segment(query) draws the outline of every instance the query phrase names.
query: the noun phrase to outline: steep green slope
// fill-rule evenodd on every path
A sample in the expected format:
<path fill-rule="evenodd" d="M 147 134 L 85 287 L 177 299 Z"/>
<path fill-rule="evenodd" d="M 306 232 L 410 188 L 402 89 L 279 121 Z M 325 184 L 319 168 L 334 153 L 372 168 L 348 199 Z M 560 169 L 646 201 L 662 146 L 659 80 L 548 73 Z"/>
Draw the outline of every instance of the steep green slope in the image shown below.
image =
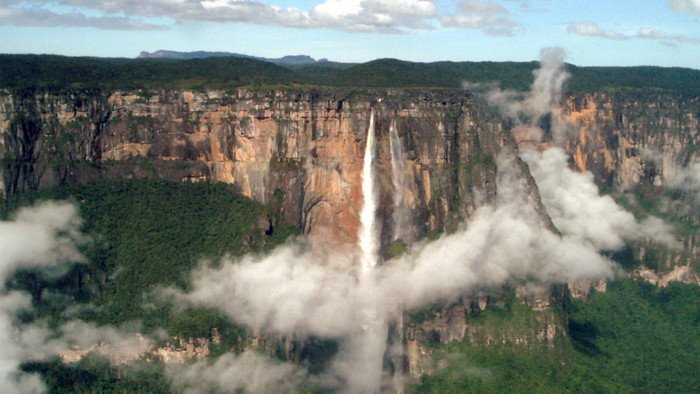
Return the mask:
<path fill-rule="evenodd" d="M 590 301 L 575 301 L 572 306 L 569 328 L 570 339 L 554 348 L 537 347 L 533 348 L 511 343 L 491 346 L 474 346 L 466 341 L 442 346 L 436 351 L 445 366 L 434 376 L 426 376 L 419 385 L 412 388 L 414 392 L 686 392 L 699 392 L 700 384 L 697 368 L 700 362 L 700 290 L 698 286 L 673 283 L 666 289 L 628 280 L 620 280 L 610 285 L 606 293 L 596 293 Z M 515 317 L 511 315 L 489 316 L 505 326 L 511 326 Z M 473 324 L 481 324 L 478 316 Z"/>
<path fill-rule="evenodd" d="M 147 326 L 155 328 L 164 326 L 194 336 L 203 332 L 208 335 L 205 325 L 198 327 L 197 320 L 208 319 L 218 324 L 223 320 L 203 311 L 184 317 L 171 316 L 168 307 L 141 297 L 161 285 L 186 286 L 188 272 L 203 258 L 216 259 L 227 253 L 235 255 L 268 249 L 283 242 L 298 231 L 293 227 L 273 226 L 275 207 L 262 205 L 238 194 L 229 185 L 206 183 L 180 183 L 143 179 L 137 180 L 103 181 L 86 184 L 72 184 L 25 195 L 19 204 L 26 205 L 45 199 L 72 200 L 79 204 L 85 232 L 91 236 L 93 241 L 85 251 L 89 261 L 88 265 L 76 267 L 75 271 L 61 282 L 53 283 L 35 275 L 20 277 L 15 286 L 33 288 L 48 286 L 69 295 L 85 305 L 92 304 L 93 308 L 86 309 L 80 317 L 106 324 L 116 324 L 135 319 L 143 319 Z M 58 313 L 63 305 L 53 305 L 51 300 L 36 300 L 45 313 Z M 145 309 L 145 305 L 155 303 L 158 308 Z"/>

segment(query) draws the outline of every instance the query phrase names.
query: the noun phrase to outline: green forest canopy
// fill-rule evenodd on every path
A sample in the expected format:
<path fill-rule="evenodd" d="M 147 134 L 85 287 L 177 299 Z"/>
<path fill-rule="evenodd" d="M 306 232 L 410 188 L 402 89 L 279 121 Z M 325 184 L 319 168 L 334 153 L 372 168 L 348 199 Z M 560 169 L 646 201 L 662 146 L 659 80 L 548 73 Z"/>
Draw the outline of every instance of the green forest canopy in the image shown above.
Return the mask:
<path fill-rule="evenodd" d="M 481 83 L 498 82 L 502 88 L 525 90 L 533 81 L 532 71 L 538 67 L 538 62 L 444 62 L 420 63 L 389 59 L 381 59 L 359 64 L 327 62 L 286 67 L 259 60 L 235 57 L 224 57 L 186 60 L 170 59 L 143 59 L 76 57 L 49 55 L 0 55 L 0 88 L 25 89 L 29 88 L 55 90 L 95 88 L 105 89 L 178 88 L 187 89 L 294 86 L 410 88 L 460 88 L 464 82 Z M 647 66 L 635 67 L 580 67 L 567 64 L 567 71 L 573 75 L 566 86 L 570 92 L 579 92 L 603 90 L 644 90 L 677 92 L 696 95 L 700 92 L 700 70 L 684 68 L 668 68 Z"/>

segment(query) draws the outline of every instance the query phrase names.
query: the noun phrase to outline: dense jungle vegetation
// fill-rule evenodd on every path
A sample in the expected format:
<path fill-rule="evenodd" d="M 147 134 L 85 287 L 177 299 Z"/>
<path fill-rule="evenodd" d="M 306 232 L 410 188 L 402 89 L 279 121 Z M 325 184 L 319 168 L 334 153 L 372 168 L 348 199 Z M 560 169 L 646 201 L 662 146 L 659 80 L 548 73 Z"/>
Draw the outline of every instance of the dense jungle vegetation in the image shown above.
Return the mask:
<path fill-rule="evenodd" d="M 538 67 L 538 62 L 446 62 L 420 63 L 389 59 L 380 59 L 361 64 L 347 64 L 328 62 L 305 65 L 282 66 L 259 60 L 235 57 L 222 57 L 186 60 L 170 59 L 142 59 L 71 57 L 48 55 L 0 55 L 0 87 L 16 89 L 35 88 L 53 90 L 78 89 L 136 89 L 177 88 L 190 89 L 256 87 L 313 86 L 328 87 L 439 88 L 460 88 L 465 83 L 499 83 L 502 88 L 525 90 L 531 85 L 533 78 L 532 71 Z M 570 92 L 605 90 L 653 90 L 694 94 L 700 93 L 700 70 L 681 68 L 643 67 L 581 67 L 567 64 L 567 70 L 573 75 L 567 87 Z"/>
<path fill-rule="evenodd" d="M 26 272 L 16 275 L 9 287 L 24 289 L 35 295 L 34 301 L 40 315 L 61 320 L 61 310 L 69 305 L 42 298 L 40 289 L 48 289 L 65 294 L 85 307 L 78 317 L 101 324 L 117 324 L 138 319 L 144 322 L 146 330 L 166 327 L 174 334 L 211 336 L 211 329 L 222 323 L 223 319 L 207 311 L 188 311 L 184 314 L 172 314 L 168 305 L 148 295 L 159 286 L 177 286 L 185 289 L 189 273 L 201 260 L 215 261 L 226 254 L 236 255 L 267 250 L 282 243 L 299 232 L 295 227 L 273 224 L 277 208 L 272 205 L 266 206 L 235 193 L 231 186 L 219 183 L 179 183 L 153 179 L 101 181 L 84 184 L 71 184 L 35 192 L 27 192 L 19 200 L 6 203 L 5 217 L 19 206 L 31 205 L 42 200 L 68 200 L 79 205 L 85 233 L 90 236 L 91 242 L 82 250 L 90 263 L 76 266 L 68 277 L 53 281 L 34 272 Z"/>
<path fill-rule="evenodd" d="M 5 220 L 19 207 L 50 199 L 72 201 L 79 206 L 84 231 L 92 241 L 82 247 L 89 263 L 76 265 L 64 278 L 56 279 L 35 270 L 21 270 L 7 282 L 8 290 L 25 290 L 33 295 L 34 313 L 21 317 L 27 321 L 46 319 L 54 327 L 71 318 L 116 326 L 136 319 L 147 334 L 164 327 L 171 336 L 211 338 L 214 328 L 221 334 L 221 344 L 212 347 L 212 358 L 230 350 L 240 351 L 247 332 L 213 311 L 199 308 L 176 311 L 152 292 L 160 286 L 187 288 L 188 273 L 203 259 L 215 261 L 226 254 L 237 255 L 268 250 L 301 232 L 298 228 L 278 223 L 276 204 L 263 205 L 237 194 L 230 185 L 211 183 L 178 183 L 149 178 L 99 181 L 27 192 L 1 205 L 0 216 Z M 568 332 L 553 348 L 506 343 L 493 346 L 475 346 L 467 340 L 447 345 L 435 345 L 436 362 L 441 365 L 434 376 L 426 376 L 409 391 L 420 392 L 700 392 L 698 369 L 700 346 L 700 287 L 674 283 L 665 289 L 621 279 L 590 299 L 567 304 Z M 501 88 L 524 90 L 530 86 L 537 63 L 481 62 L 451 62 L 419 63 L 382 59 L 362 64 L 327 63 L 284 67 L 253 59 L 217 58 L 184 60 L 80 58 L 41 55 L 0 55 L 0 88 L 11 90 L 132 89 L 233 89 L 241 87 L 311 87 L 460 88 L 465 81 L 488 84 L 499 81 Z M 58 359 L 23 364 L 23 370 L 42 374 L 51 392 L 168 392 L 163 363 L 138 363 L 131 368 L 110 366 L 104 358 L 88 357 L 75 364 L 62 364 Z M 654 91 L 696 95 L 700 92 L 700 70 L 652 67 L 566 67 L 573 77 L 567 85 L 568 91 Z M 475 314 L 473 324 L 497 329 L 516 326 L 532 316 L 516 299 L 499 308 Z M 698 228 L 684 216 L 669 216 L 656 211 L 658 194 L 652 191 L 635 200 L 644 213 L 657 214 L 684 228 Z M 640 264 L 625 250 L 614 258 L 629 269 Z M 469 173 L 474 165 L 493 165 L 493 158 L 484 157 L 464 168 Z M 429 314 L 413 314 L 412 319 L 430 318 Z M 402 254 L 403 244 L 390 253 Z M 654 269 L 652 261 L 642 262 Z"/>
<path fill-rule="evenodd" d="M 468 340 L 435 348 L 437 360 L 445 365 L 433 376 L 425 376 L 419 385 L 413 387 L 413 392 L 445 393 L 468 392 L 491 393 L 503 392 L 554 393 L 570 392 L 605 393 L 613 392 L 630 393 L 664 393 L 677 392 L 690 393 L 700 391 L 700 376 L 697 372 L 700 347 L 700 287 L 673 282 L 665 289 L 645 283 L 622 279 L 609 285 L 607 292 L 595 294 L 590 301 L 574 301 L 571 307 L 568 329 L 570 336 L 553 348 L 510 343 L 487 346 L 472 346 Z M 486 319 L 492 327 L 511 330 L 518 317 L 518 309 L 511 304 L 504 307 L 502 311 L 484 311 L 485 316 L 475 316 L 475 325 Z"/>
<path fill-rule="evenodd" d="M 36 316 L 26 318 L 48 318 L 58 325 L 64 318 L 62 312 L 72 304 L 83 305 L 79 318 L 103 324 L 119 324 L 132 319 L 142 320 L 146 331 L 164 326 L 174 336 L 210 337 L 214 327 L 222 333 L 222 343 L 213 349 L 213 356 L 240 348 L 245 331 L 209 310 L 192 309 L 176 313 L 168 306 L 148 297 L 149 291 L 161 285 L 187 286 L 186 275 L 202 258 L 216 259 L 226 253 L 238 254 L 268 249 L 298 233 L 298 229 L 287 226 L 268 227 L 276 207 L 262 205 L 234 193 L 229 185 L 206 183 L 176 183 L 153 179 L 137 180 L 105 181 L 82 185 L 69 185 L 25 194 L 20 200 L 7 204 L 4 217 L 18 207 L 46 199 L 70 200 L 79 205 L 85 231 L 94 240 L 84 249 L 90 263 L 77 266 L 67 277 L 56 281 L 34 272 L 19 272 L 9 283 L 10 288 L 27 290 L 35 295 Z M 607 293 L 595 294 L 590 301 L 574 301 L 568 308 L 570 337 L 565 337 L 553 348 L 508 343 L 492 346 L 472 346 L 469 341 L 435 346 L 436 362 L 443 365 L 434 376 L 427 376 L 410 390 L 415 392 L 697 392 L 700 387 L 700 378 L 697 374 L 697 356 L 700 352 L 700 287 L 675 283 L 663 289 L 627 279 L 611 283 Z M 24 371 L 41 373 L 52 392 L 163 392 L 168 390 L 161 363 L 139 363 L 129 368 L 114 368 L 104 359 L 89 357 L 75 364 L 65 365 L 58 360 L 24 363 Z M 475 314 L 473 323 L 494 329 L 511 329 L 527 322 L 533 313 L 514 298 L 500 309 L 488 310 Z M 50 289 L 65 296 L 45 299 L 35 289 Z"/>

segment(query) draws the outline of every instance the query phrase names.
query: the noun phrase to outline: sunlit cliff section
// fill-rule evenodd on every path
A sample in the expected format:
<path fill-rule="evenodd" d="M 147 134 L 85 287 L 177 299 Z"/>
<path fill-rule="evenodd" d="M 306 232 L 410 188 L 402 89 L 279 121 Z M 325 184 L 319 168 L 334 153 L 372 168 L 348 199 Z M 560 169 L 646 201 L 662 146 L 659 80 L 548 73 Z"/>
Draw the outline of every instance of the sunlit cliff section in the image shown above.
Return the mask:
<path fill-rule="evenodd" d="M 23 93 L 2 96 L 1 130 L 4 144 L 4 192 L 9 198 L 20 191 L 94 179 L 132 177 L 156 177 L 185 182 L 208 180 L 233 184 L 243 194 L 264 203 L 278 202 L 284 221 L 303 227 L 306 233 L 320 232 L 346 242 L 353 241 L 357 233 L 361 186 L 360 179 L 365 135 L 371 107 L 376 110 L 379 147 L 379 181 L 383 184 L 382 209 L 391 217 L 391 170 L 389 140 L 389 126 L 394 121 L 406 151 L 406 198 L 423 235 L 454 228 L 478 205 L 487 201 L 494 192 L 495 156 L 502 147 L 513 143 L 496 116 L 466 91 L 375 90 L 371 91 L 307 90 L 248 90 L 199 92 L 172 90 L 123 92 L 77 91 L 60 95 Z"/>

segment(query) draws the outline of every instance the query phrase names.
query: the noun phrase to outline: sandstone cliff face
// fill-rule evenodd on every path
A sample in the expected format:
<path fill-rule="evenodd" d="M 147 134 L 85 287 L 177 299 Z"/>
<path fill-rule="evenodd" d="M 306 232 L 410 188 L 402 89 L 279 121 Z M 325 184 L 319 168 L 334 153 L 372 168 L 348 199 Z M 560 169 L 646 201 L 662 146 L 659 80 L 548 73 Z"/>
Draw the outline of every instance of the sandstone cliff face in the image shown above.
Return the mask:
<path fill-rule="evenodd" d="M 392 201 L 391 162 L 388 136 L 390 124 L 395 123 L 406 154 L 406 199 L 421 234 L 453 228 L 479 203 L 493 194 L 495 170 L 481 165 L 474 169 L 458 165 L 477 157 L 496 154 L 510 139 L 502 129 L 500 121 L 465 92 L 373 91 L 362 92 L 324 91 L 257 91 L 239 90 L 234 92 L 207 91 L 111 92 L 76 92 L 60 95 L 26 93 L 0 96 L 0 131 L 4 138 L 4 190 L 8 197 L 21 190 L 40 188 L 62 183 L 102 178 L 156 176 L 179 181 L 213 180 L 233 184 L 245 195 L 265 203 L 279 203 L 284 220 L 302 227 L 307 234 L 322 234 L 344 242 L 354 242 L 359 224 L 358 215 L 361 205 L 361 171 L 370 112 L 375 111 L 379 150 L 378 156 L 382 209 L 390 218 Z M 385 237 L 389 237 L 390 223 L 385 223 Z"/>
<path fill-rule="evenodd" d="M 645 93 L 589 94 L 568 98 L 565 109 L 570 114 L 572 138 L 567 147 L 575 166 L 582 170 L 591 171 L 601 183 L 619 195 L 628 190 L 636 190 L 651 199 L 663 213 L 669 213 L 684 224 L 676 232 L 682 247 L 675 251 L 660 251 L 643 243 L 638 246 L 637 260 L 644 261 L 645 255 L 652 259 L 661 259 L 658 270 L 669 271 L 675 266 L 695 265 L 700 255 L 700 235 L 697 230 L 700 225 L 698 185 L 688 183 L 689 178 L 696 179 L 690 174 L 700 168 L 697 164 L 700 159 L 700 97 L 646 92 Z M 674 191 L 673 201 L 663 198 L 664 191 Z"/>
<path fill-rule="evenodd" d="M 458 90 L 406 91 L 280 90 L 110 92 L 84 91 L 50 95 L 31 92 L 0 95 L 0 128 L 3 164 L 2 189 L 8 198 L 23 190 L 95 179 L 156 176 L 182 182 L 209 180 L 233 184 L 242 194 L 279 208 L 281 220 L 297 225 L 311 236 L 349 244 L 355 244 L 362 201 L 361 172 L 371 112 L 375 114 L 378 144 L 377 161 L 383 245 L 392 241 L 393 186 L 389 130 L 394 124 L 405 154 L 403 193 L 417 236 L 454 231 L 479 205 L 493 201 L 496 193 L 495 157 L 502 149 L 517 150 L 516 139 L 496 114 L 467 92 Z M 624 191 L 640 185 L 659 187 L 669 183 L 686 166 L 699 158 L 700 99 L 651 93 L 615 95 L 601 93 L 569 97 L 564 110 L 570 115 L 572 139 L 566 147 L 578 169 L 591 171 L 611 190 Z M 502 330 L 483 324 L 473 318 L 493 301 L 483 295 L 432 311 L 424 320 L 407 324 L 406 335 L 409 370 L 413 377 L 432 371 L 430 343 L 466 340 L 483 346 L 508 341 L 529 346 L 552 345 L 567 327 L 553 307 L 564 295 L 530 297 L 520 294 L 519 300 L 536 315 L 518 330 Z M 664 254 L 667 266 L 682 265 L 691 270 L 700 255 L 700 236 L 695 231 L 682 234 L 683 252 Z M 247 347 L 264 349 L 279 346 L 253 334 Z M 591 290 L 592 283 L 572 285 L 569 291 L 584 298 Z M 300 346 L 284 345 L 289 359 L 299 358 Z M 537 189 L 524 164 L 521 173 L 536 195 Z M 700 225 L 700 217 L 692 210 L 687 214 L 693 224 Z M 650 253 L 645 244 L 641 253 Z"/>
<path fill-rule="evenodd" d="M 673 178 L 682 167 L 698 157 L 700 142 L 700 98 L 658 93 L 626 93 L 612 94 L 599 93 L 570 97 L 566 103 L 566 109 L 574 125 L 573 138 L 568 147 L 578 168 L 591 171 L 610 187 L 630 188 L 645 181 L 650 184 L 661 185 Z"/>
<path fill-rule="evenodd" d="M 562 288 L 556 287 L 535 293 L 523 286 L 517 286 L 513 295 L 490 295 L 480 292 L 455 304 L 433 308 L 422 313 L 427 315 L 408 323 L 406 337 L 407 359 L 409 378 L 416 381 L 423 375 L 435 373 L 441 366 L 435 363 L 433 355 L 434 345 L 463 341 L 476 346 L 493 346 L 511 344 L 527 349 L 546 347 L 552 349 L 558 341 L 566 335 L 566 320 L 560 308 L 567 293 Z"/>

